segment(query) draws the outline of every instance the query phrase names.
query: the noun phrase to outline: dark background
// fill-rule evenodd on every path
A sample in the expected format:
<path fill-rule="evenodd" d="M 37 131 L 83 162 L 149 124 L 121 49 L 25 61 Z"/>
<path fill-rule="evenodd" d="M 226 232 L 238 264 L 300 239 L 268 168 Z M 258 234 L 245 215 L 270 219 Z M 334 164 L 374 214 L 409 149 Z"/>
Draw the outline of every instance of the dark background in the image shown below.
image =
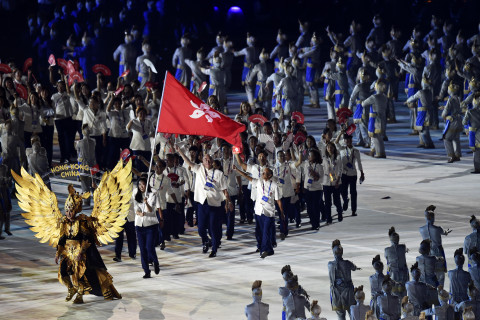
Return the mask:
<path fill-rule="evenodd" d="M 430 29 L 431 14 L 435 14 L 444 20 L 452 22 L 456 31 L 462 29 L 468 37 L 477 32 L 480 10 L 480 0 L 430 0 L 426 1 L 406 0 L 381 0 L 377 1 L 365 0 L 253 0 L 218 1 L 164 0 L 159 2 L 163 5 L 162 13 L 157 18 L 153 44 L 154 52 L 163 58 L 160 69 L 170 67 L 170 61 L 174 50 L 179 44 L 180 35 L 188 31 L 192 37 L 191 48 L 195 50 L 202 46 L 208 50 L 215 45 L 215 36 L 220 29 L 233 40 L 235 49 L 242 49 L 245 45 L 246 32 L 255 33 L 259 47 L 265 47 L 268 51 L 273 49 L 277 32 L 280 27 L 288 35 L 288 41 L 295 41 L 299 34 L 298 27 L 298 19 L 310 21 L 311 29 L 323 37 L 323 54 L 327 53 L 331 43 L 326 37 L 325 28 L 328 24 L 334 32 L 348 35 L 348 27 L 353 19 L 362 25 L 361 34 L 366 35 L 372 27 L 372 18 L 374 14 L 382 15 L 384 30 L 388 33 L 392 23 L 402 28 L 402 41 L 407 41 L 414 26 L 419 25 L 425 35 Z M 66 5 L 69 11 L 76 10 L 77 1 L 42 0 L 52 3 L 46 4 L 31 0 L 0 0 L 0 56 L 2 62 L 15 61 L 19 67 L 27 57 L 36 57 L 28 29 L 28 17 L 40 18 L 46 23 L 53 21 L 55 9 L 61 11 L 62 6 Z M 135 0 L 128 11 L 128 21 L 120 23 L 118 19 L 118 13 L 127 6 L 127 0 L 99 0 L 100 5 L 95 12 L 94 24 L 100 15 L 111 18 L 112 25 L 105 32 L 109 42 L 105 47 L 106 57 L 110 57 L 117 46 L 123 42 L 123 29 L 136 24 L 142 32 L 145 23 L 143 13 L 147 8 L 147 0 Z M 70 29 L 61 26 L 59 42 L 64 45 Z M 242 14 L 228 14 L 231 6 L 239 6 L 242 10 Z M 74 20 L 74 17 L 66 17 L 67 22 Z M 97 62 L 108 64 L 107 60 Z M 81 42 L 78 35 L 77 43 Z M 97 1 L 91 1 L 95 6 Z M 48 66 L 45 60 L 44 67 Z"/>

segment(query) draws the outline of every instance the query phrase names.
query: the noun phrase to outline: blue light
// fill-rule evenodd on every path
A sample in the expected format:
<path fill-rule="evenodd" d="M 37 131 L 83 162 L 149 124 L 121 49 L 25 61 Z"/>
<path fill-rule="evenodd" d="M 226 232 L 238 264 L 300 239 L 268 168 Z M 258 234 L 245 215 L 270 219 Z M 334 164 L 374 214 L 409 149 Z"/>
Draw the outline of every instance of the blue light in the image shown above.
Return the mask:
<path fill-rule="evenodd" d="M 218 12 L 219 10 L 218 6 L 214 6 L 213 8 L 215 12 Z"/>
<path fill-rule="evenodd" d="M 241 13 L 243 12 L 241 8 L 237 6 L 232 6 L 228 11 L 229 14 L 232 13 L 234 14 Z"/>

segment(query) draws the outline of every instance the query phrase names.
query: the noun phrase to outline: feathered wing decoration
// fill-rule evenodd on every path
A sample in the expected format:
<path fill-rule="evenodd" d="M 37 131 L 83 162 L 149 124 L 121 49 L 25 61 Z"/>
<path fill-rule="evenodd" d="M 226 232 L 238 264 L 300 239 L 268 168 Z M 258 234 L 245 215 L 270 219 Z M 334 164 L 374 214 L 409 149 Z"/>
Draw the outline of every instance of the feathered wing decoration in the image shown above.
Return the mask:
<path fill-rule="evenodd" d="M 11 173 L 16 182 L 16 193 L 19 207 L 26 212 L 21 215 L 25 218 L 28 225 L 32 226 L 30 229 L 35 233 L 35 237 L 39 238 L 41 243 L 48 242 L 51 247 L 56 247 L 60 238 L 61 232 L 60 223 L 63 215 L 58 207 L 58 202 L 55 194 L 46 186 L 41 177 L 37 173 L 33 178 L 22 166 L 21 171 L 21 175 L 17 175 L 13 170 Z"/>
<path fill-rule="evenodd" d="M 124 167 L 122 161 L 119 161 L 115 168 L 110 172 L 105 173 L 93 195 L 94 206 L 92 212 L 93 224 L 96 230 L 97 239 L 103 244 L 111 243 L 118 236 L 118 232 L 122 231 L 127 216 L 130 209 L 130 205 L 132 190 L 132 184 L 131 169 L 132 163 L 130 160 Z"/>

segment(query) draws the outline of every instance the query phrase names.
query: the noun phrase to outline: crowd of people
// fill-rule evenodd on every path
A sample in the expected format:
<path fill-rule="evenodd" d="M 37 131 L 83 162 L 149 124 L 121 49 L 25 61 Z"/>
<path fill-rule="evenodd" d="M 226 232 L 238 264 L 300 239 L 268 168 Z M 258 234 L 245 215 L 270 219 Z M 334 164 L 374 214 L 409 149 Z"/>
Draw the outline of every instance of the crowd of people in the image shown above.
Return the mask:
<path fill-rule="evenodd" d="M 336 311 L 339 320 L 346 319 L 347 312 L 351 320 L 361 320 L 386 319 L 395 320 L 434 319 L 450 320 L 459 319 L 477 319 L 480 312 L 480 293 L 479 289 L 480 261 L 478 234 L 480 223 L 474 215 L 469 221 L 473 232 L 466 236 L 463 247 L 456 250 L 454 254 L 455 268 L 447 272 L 446 258 L 442 244 L 442 236 L 446 236 L 452 231 L 435 225 L 435 206 L 431 205 L 426 208 L 425 213 L 426 224 L 418 229 L 422 238 L 418 251 L 420 255 L 416 257 L 415 262 L 410 268 L 407 264 L 406 254 L 408 250 L 405 244 L 400 244 L 400 237 L 393 226 L 387 231 L 391 244 L 384 252 L 388 274 L 384 274 L 384 265 L 379 254 L 372 259 L 372 267 L 375 273 L 369 277 L 371 297 L 369 305 L 364 303 L 366 296 L 362 286 L 354 287 L 352 272 L 361 269 L 349 260 L 343 259 L 343 249 L 340 240 L 333 240 L 332 245 L 334 260 L 328 262 L 328 274 L 330 281 L 330 297 L 332 310 Z M 282 320 L 307 319 L 306 310 L 311 311 L 311 320 L 320 319 L 321 308 L 316 299 L 310 304 L 310 297 L 304 287 L 299 285 L 298 276 L 293 274 L 290 265 L 285 265 L 280 272 L 285 282 L 285 286 L 279 288 L 278 294 L 282 297 L 283 307 Z M 269 305 L 262 302 L 261 281 L 257 280 L 252 286 L 253 303 L 246 306 L 245 313 L 248 319 L 268 319 Z M 447 292 L 444 287 L 446 272 L 450 281 L 450 288 Z M 465 254 L 468 259 L 468 271 L 464 270 Z"/>
<path fill-rule="evenodd" d="M 234 48 L 232 39 L 220 31 L 216 36 L 216 45 L 209 50 L 190 48 L 191 34 L 178 35 L 180 47 L 173 51 L 171 70 L 177 80 L 217 111 L 229 114 L 227 94 L 235 82 L 242 82 L 247 97 L 234 119 L 247 125 L 242 135 L 243 153 L 233 153 L 231 145 L 219 138 L 174 135 L 156 132 L 156 122 L 161 102 L 161 79 L 158 56 L 151 51 L 159 33 L 156 18 L 161 12 L 153 0 L 145 4 L 143 32 L 130 21 L 140 19 L 141 10 L 132 10 L 133 1 L 128 1 L 117 19 L 107 20 L 101 1 L 78 1 L 74 12 L 66 5 L 55 11 L 52 20 L 28 19 L 33 60 L 26 61 L 23 69 L 10 62 L 1 65 L 0 112 L 2 163 L 0 167 L 1 217 L 0 240 L 3 229 L 10 236 L 10 213 L 14 187 L 9 172 L 25 168 L 32 174 L 38 173 L 47 184 L 52 166 L 69 164 L 83 164 L 79 177 L 84 192 L 91 191 L 102 171 L 113 169 L 118 161 L 133 161 L 133 172 L 136 182 L 126 223 L 116 242 L 114 260 L 120 263 L 125 231 L 130 258 L 136 259 L 137 239 L 145 278 L 151 278 L 150 264 L 159 274 L 160 268 L 155 248 L 164 249 L 167 242 L 177 240 L 185 231 L 185 226 L 197 226 L 204 252 L 215 258 L 223 237 L 222 224 L 226 223 L 226 240 L 233 240 L 236 223 L 254 225 L 257 250 L 261 259 L 273 255 L 277 244 L 277 224 L 280 240 L 285 240 L 293 226 L 300 228 L 302 224 L 301 212 L 306 209 L 311 230 L 319 230 L 321 221 L 329 226 L 335 217 L 331 212 L 334 205 L 339 223 L 350 206 L 352 216 L 357 216 L 357 183 L 365 179 L 358 147 L 368 148 L 372 157 L 386 158 L 385 145 L 389 123 L 395 123 L 400 87 L 404 82 L 410 116 L 410 134 L 419 136 L 419 148 L 430 149 L 435 147 L 429 131 L 441 129 L 440 119 L 446 121 L 442 135 L 449 163 L 459 161 L 462 155 L 460 140 L 467 131 L 469 144 L 474 151 L 474 173 L 480 173 L 480 84 L 480 34 L 468 37 L 451 23 L 433 15 L 430 30 L 425 34 L 416 26 L 409 40 L 403 45 L 399 28 L 391 26 L 389 39 L 380 15 L 373 16 L 373 27 L 366 37 L 362 37 L 357 23 L 351 21 L 348 37 L 327 27 L 325 36 L 313 31 L 308 21 L 300 21 L 298 38 L 291 42 L 280 29 L 276 37 L 277 45 L 271 50 L 262 49 L 253 33 L 247 34 L 245 48 Z M 319 142 L 307 130 L 303 107 L 319 108 L 322 101 L 326 103 L 328 117 Z M 243 70 L 239 79 L 232 78 L 232 66 L 240 61 L 235 57 L 243 57 Z M 393 280 L 404 285 L 406 266 L 399 276 L 391 275 Z M 338 286 L 353 289 L 346 274 Z M 329 61 L 322 61 L 321 51 L 329 48 Z M 58 141 L 60 156 L 54 159 L 54 141 Z M 106 37 L 106 30 L 124 37 Z M 426 252 L 435 252 L 435 239 Z M 392 282 L 385 283 L 388 298 Z M 427 271 L 419 264 L 422 279 Z M 310 103 L 304 106 L 304 95 L 309 97 Z M 333 250 L 341 256 L 338 242 Z M 235 219 L 237 206 L 241 220 Z M 91 173 L 96 166 L 100 173 Z M 349 293 L 349 304 L 354 297 Z"/>

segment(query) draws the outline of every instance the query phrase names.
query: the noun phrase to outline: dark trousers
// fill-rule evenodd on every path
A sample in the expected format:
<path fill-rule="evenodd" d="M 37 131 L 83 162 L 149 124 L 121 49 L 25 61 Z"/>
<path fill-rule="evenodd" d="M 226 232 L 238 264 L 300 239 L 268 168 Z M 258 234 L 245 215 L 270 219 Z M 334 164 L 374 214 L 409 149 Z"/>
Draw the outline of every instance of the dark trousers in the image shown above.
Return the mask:
<path fill-rule="evenodd" d="M 324 195 L 325 199 L 325 214 L 327 217 L 327 222 L 332 220 L 331 212 L 332 200 L 332 196 L 333 198 L 333 203 L 336 207 L 338 215 L 339 220 L 343 219 L 342 213 L 343 211 L 340 199 L 340 191 L 341 185 L 337 188 L 334 187 L 336 186 L 323 186 Z"/>
<path fill-rule="evenodd" d="M 208 243 L 207 227 L 212 238 L 212 252 L 216 252 L 221 240 L 222 234 L 222 210 L 221 206 L 217 207 L 212 206 L 208 205 L 206 199 L 203 204 L 197 203 L 198 213 L 197 211 L 198 225 L 198 231 L 199 235 L 202 239 L 202 243 L 204 244 Z"/>
<path fill-rule="evenodd" d="M 103 136 L 101 135 L 97 136 L 91 136 L 91 138 L 95 140 L 95 155 L 96 161 L 99 166 L 101 169 L 105 167 L 104 165 L 105 149 L 103 143 Z"/>
<path fill-rule="evenodd" d="M 262 214 L 261 216 L 256 215 L 256 222 L 259 227 L 261 236 L 261 242 L 259 246 L 261 252 L 267 252 L 270 254 L 274 254 L 272 239 L 272 233 L 275 233 L 275 217 L 268 217 Z"/>
<path fill-rule="evenodd" d="M 142 172 L 148 172 L 148 170 L 149 168 L 144 165 L 144 163 L 137 158 L 134 160 L 133 166 L 139 171 Z M 142 155 L 148 161 L 150 161 L 151 156 L 151 152 L 150 151 L 132 150 L 133 155 L 137 155 L 135 156 Z"/>
<path fill-rule="evenodd" d="M 167 203 L 167 209 L 163 211 L 164 224 L 163 231 L 164 239 L 168 241 L 172 240 L 171 239 L 171 236 L 178 236 L 178 230 L 176 222 L 176 218 L 175 203 Z"/>
<path fill-rule="evenodd" d="M 251 199 L 251 190 L 249 190 L 247 185 L 243 185 L 242 188 L 242 201 L 239 200 L 239 204 L 240 218 L 241 220 L 245 220 L 252 221 L 254 217 L 254 203 Z"/>
<path fill-rule="evenodd" d="M 276 203 L 275 204 L 279 216 L 280 226 L 280 233 L 284 234 L 286 237 L 288 234 L 288 220 L 290 216 L 292 216 L 293 207 L 290 202 L 291 198 L 292 197 L 284 197 L 280 199 L 282 200 L 281 201 L 284 213 L 284 219 L 281 218 L 280 211 Z"/>
<path fill-rule="evenodd" d="M 108 140 L 108 154 L 105 155 L 105 159 L 104 160 L 106 165 L 108 169 L 112 170 L 116 165 L 118 162 L 120 158 L 120 150 L 122 150 L 129 147 L 129 143 L 130 139 L 128 138 L 119 138 L 109 137 Z"/>
<path fill-rule="evenodd" d="M 50 165 L 51 166 L 53 155 L 53 144 L 54 126 L 49 126 L 45 125 L 47 126 L 41 126 L 43 131 L 41 136 L 40 136 L 42 148 L 43 146 L 46 150 L 48 161 Z"/>
<path fill-rule="evenodd" d="M 158 224 L 156 224 L 146 227 L 141 227 L 137 226 L 136 231 L 138 240 L 138 244 L 140 249 L 142 267 L 145 273 L 146 274 L 150 274 L 149 262 L 153 262 L 155 266 L 159 264 L 155 249 L 155 244 L 157 236 Z"/>
<path fill-rule="evenodd" d="M 128 253 L 130 257 L 136 256 L 137 242 L 136 234 L 135 229 L 135 225 L 134 221 L 130 222 L 131 221 L 126 221 L 124 225 L 124 230 L 118 233 L 118 236 L 115 241 L 115 253 L 116 257 L 121 258 L 122 248 L 123 250 L 124 235 L 124 231 L 127 237 Z"/>
<path fill-rule="evenodd" d="M 227 227 L 226 232 L 226 236 L 229 237 L 233 237 L 234 232 L 235 214 L 235 208 L 237 197 L 238 196 L 230 196 L 231 202 L 232 200 L 233 209 L 232 211 L 228 210 L 226 213 L 226 225 Z"/>
<path fill-rule="evenodd" d="M 79 134 L 80 139 L 83 139 L 82 126 L 82 120 L 72 120 L 74 129 L 73 134 L 74 141 L 77 133 Z"/>
<path fill-rule="evenodd" d="M 341 192 L 342 198 L 344 203 L 348 201 L 348 190 L 350 187 L 350 191 L 351 207 L 352 213 L 356 212 L 357 208 L 357 193 L 356 186 L 357 176 L 349 176 L 344 174 L 341 178 L 342 182 L 341 188 Z"/>
<path fill-rule="evenodd" d="M 191 202 L 192 206 L 193 207 L 187 208 L 186 213 L 186 220 L 189 226 L 193 227 L 194 223 L 194 216 L 197 211 L 197 202 L 194 201 L 194 192 L 190 191 L 189 196 L 190 204 Z"/>
<path fill-rule="evenodd" d="M 157 246 L 164 242 L 163 229 L 164 228 L 160 226 L 160 222 L 158 225 L 158 236 L 156 241 L 155 242 L 155 246 Z M 157 219 L 160 221 L 160 215 L 158 209 L 156 212 Z M 167 210 L 162 210 L 162 213 L 165 213 L 166 211 Z"/>
<path fill-rule="evenodd" d="M 54 121 L 58 136 L 59 147 L 60 147 L 61 160 L 67 160 L 74 156 L 74 130 L 73 121 L 71 117 L 70 117 Z"/>
<path fill-rule="evenodd" d="M 326 222 L 331 222 L 331 216 L 324 216 L 324 205 L 322 197 L 322 190 L 313 191 L 305 190 L 305 194 L 304 194 L 306 202 L 307 208 L 307 213 L 309 217 L 312 228 L 318 228 L 320 225 L 320 213 L 322 213 L 322 217 L 328 221 Z"/>

